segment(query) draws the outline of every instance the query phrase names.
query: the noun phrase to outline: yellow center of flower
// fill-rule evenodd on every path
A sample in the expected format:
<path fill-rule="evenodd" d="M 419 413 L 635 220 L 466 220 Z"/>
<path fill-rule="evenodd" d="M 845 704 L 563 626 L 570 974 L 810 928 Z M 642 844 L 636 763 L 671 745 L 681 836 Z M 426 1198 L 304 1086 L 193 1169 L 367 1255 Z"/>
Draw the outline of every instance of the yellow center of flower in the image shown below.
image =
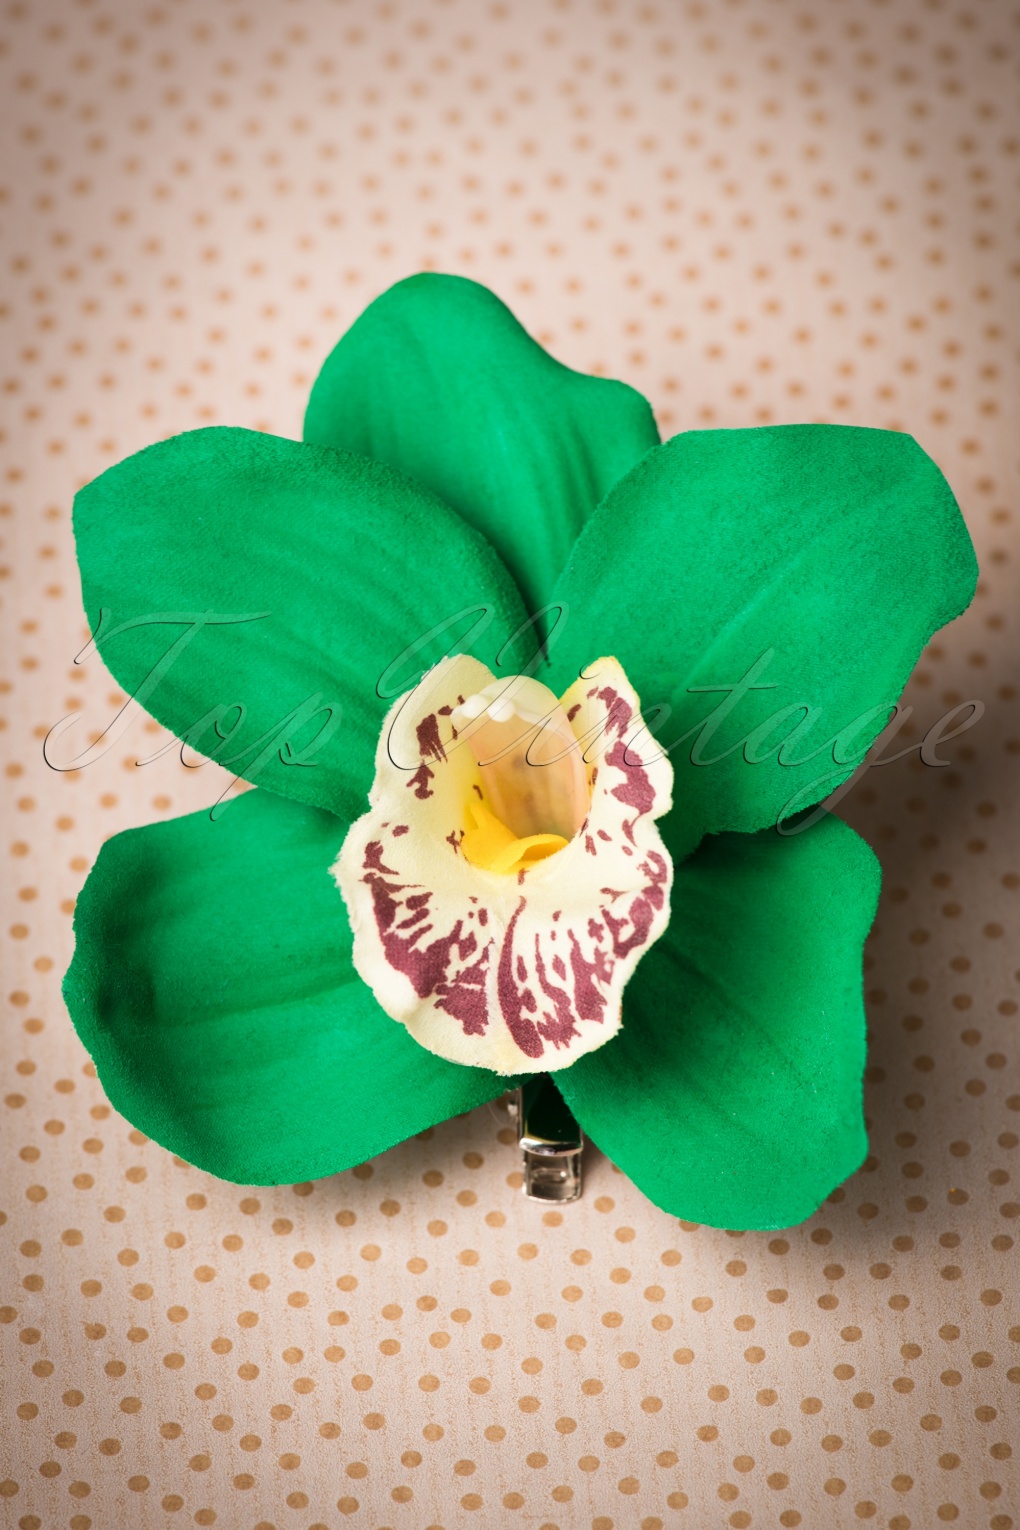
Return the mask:
<path fill-rule="evenodd" d="M 471 864 L 486 870 L 509 874 L 549 856 L 566 846 L 569 841 L 559 834 L 542 833 L 519 838 L 480 801 L 469 799 L 465 809 L 469 822 L 460 844 L 461 852 Z"/>
<path fill-rule="evenodd" d="M 478 764 L 478 780 L 464 806 L 464 831 L 460 846 L 466 860 L 476 867 L 502 873 L 513 873 L 562 850 L 584 822 L 590 802 L 590 790 L 581 751 L 567 716 L 553 692 L 530 677 L 520 676 L 494 683 L 456 706 L 452 721 Z"/>

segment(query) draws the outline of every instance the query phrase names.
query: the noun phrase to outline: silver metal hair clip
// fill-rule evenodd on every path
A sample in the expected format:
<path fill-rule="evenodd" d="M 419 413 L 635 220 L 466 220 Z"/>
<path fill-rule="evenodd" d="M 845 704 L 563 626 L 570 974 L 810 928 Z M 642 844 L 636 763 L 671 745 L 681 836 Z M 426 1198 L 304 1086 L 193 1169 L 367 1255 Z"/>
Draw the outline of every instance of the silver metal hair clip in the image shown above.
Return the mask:
<path fill-rule="evenodd" d="M 544 1202 L 570 1202 L 580 1198 L 582 1191 L 582 1167 L 583 1133 L 548 1074 L 533 1075 L 511 1098 L 508 1109 L 516 1117 L 518 1140 L 523 1156 L 524 1192 L 531 1199 Z"/>

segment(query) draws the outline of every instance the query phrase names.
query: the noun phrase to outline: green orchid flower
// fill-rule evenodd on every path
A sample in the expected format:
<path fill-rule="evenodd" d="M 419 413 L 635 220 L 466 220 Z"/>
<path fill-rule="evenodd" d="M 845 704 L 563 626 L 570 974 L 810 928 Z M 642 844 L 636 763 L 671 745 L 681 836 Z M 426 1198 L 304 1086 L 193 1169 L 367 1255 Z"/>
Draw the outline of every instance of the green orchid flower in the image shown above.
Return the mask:
<path fill-rule="evenodd" d="M 880 875 L 873 852 L 841 821 L 814 807 L 849 775 L 882 728 L 925 642 L 972 599 L 977 565 L 961 516 L 942 474 L 910 437 L 893 432 L 815 425 L 687 432 L 661 444 L 649 405 L 626 385 L 572 372 L 551 358 L 487 289 L 459 278 L 422 274 L 396 285 L 368 308 L 328 358 L 311 394 L 301 443 L 238 429 L 200 429 L 150 447 L 101 475 L 76 497 L 75 525 L 86 612 L 104 663 L 162 725 L 257 786 L 224 808 L 119 834 L 104 845 L 77 904 L 66 1003 L 113 1105 L 150 1137 L 201 1168 L 239 1183 L 277 1183 L 331 1175 L 545 1071 L 587 1133 L 654 1203 L 673 1215 L 733 1229 L 785 1226 L 804 1219 L 864 1157 L 862 946 L 875 912 Z"/>

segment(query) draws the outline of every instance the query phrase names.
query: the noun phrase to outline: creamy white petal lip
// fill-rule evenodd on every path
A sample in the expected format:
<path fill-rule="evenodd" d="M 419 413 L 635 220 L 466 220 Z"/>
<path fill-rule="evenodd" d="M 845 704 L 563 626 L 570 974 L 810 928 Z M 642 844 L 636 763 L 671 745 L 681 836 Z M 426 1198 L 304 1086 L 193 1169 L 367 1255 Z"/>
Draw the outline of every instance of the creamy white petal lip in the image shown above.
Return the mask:
<path fill-rule="evenodd" d="M 333 870 L 354 930 L 354 966 L 386 1012 L 427 1049 L 444 1058 L 509 1075 L 560 1069 L 609 1040 L 620 1027 L 622 991 L 641 956 L 668 925 L 672 865 L 655 823 L 671 806 L 672 767 L 641 725 L 639 700 L 616 659 L 596 659 L 560 699 L 529 676 L 496 679 L 479 661 L 462 654 L 442 661 L 393 706 L 382 729 L 368 811 L 351 826 Z M 486 869 L 510 859 L 512 871 Z M 466 833 L 477 863 L 463 852 Z M 506 852 L 489 853 L 505 840 Z"/>

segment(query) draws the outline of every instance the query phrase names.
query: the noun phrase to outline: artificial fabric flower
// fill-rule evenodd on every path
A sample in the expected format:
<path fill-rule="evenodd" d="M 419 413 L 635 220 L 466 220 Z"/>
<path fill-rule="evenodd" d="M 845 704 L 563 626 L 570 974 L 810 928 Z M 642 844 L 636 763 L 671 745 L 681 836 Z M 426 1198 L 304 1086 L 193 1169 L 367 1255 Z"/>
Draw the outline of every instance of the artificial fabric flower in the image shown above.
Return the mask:
<path fill-rule="evenodd" d="M 199 429 L 153 446 L 104 473 L 76 497 L 75 526 L 87 616 L 106 666 L 161 724 L 257 786 L 224 808 L 119 834 L 104 845 L 77 905 L 67 1005 L 113 1105 L 144 1132 L 188 1161 L 238 1183 L 274 1183 L 328 1176 L 497 1095 L 526 1074 L 546 1070 L 584 1130 L 651 1200 L 671 1214 L 729 1228 L 783 1227 L 803 1219 L 864 1158 L 862 946 L 875 911 L 880 876 L 873 852 L 839 819 L 813 808 L 851 773 L 884 724 L 926 640 L 969 603 L 977 577 L 973 552 L 953 496 L 933 461 L 905 434 L 821 424 L 688 432 L 661 444 L 649 405 L 629 386 L 572 372 L 551 358 L 488 290 L 459 278 L 422 274 L 392 287 L 362 315 L 328 358 L 310 396 L 302 443 L 238 429 Z"/>

